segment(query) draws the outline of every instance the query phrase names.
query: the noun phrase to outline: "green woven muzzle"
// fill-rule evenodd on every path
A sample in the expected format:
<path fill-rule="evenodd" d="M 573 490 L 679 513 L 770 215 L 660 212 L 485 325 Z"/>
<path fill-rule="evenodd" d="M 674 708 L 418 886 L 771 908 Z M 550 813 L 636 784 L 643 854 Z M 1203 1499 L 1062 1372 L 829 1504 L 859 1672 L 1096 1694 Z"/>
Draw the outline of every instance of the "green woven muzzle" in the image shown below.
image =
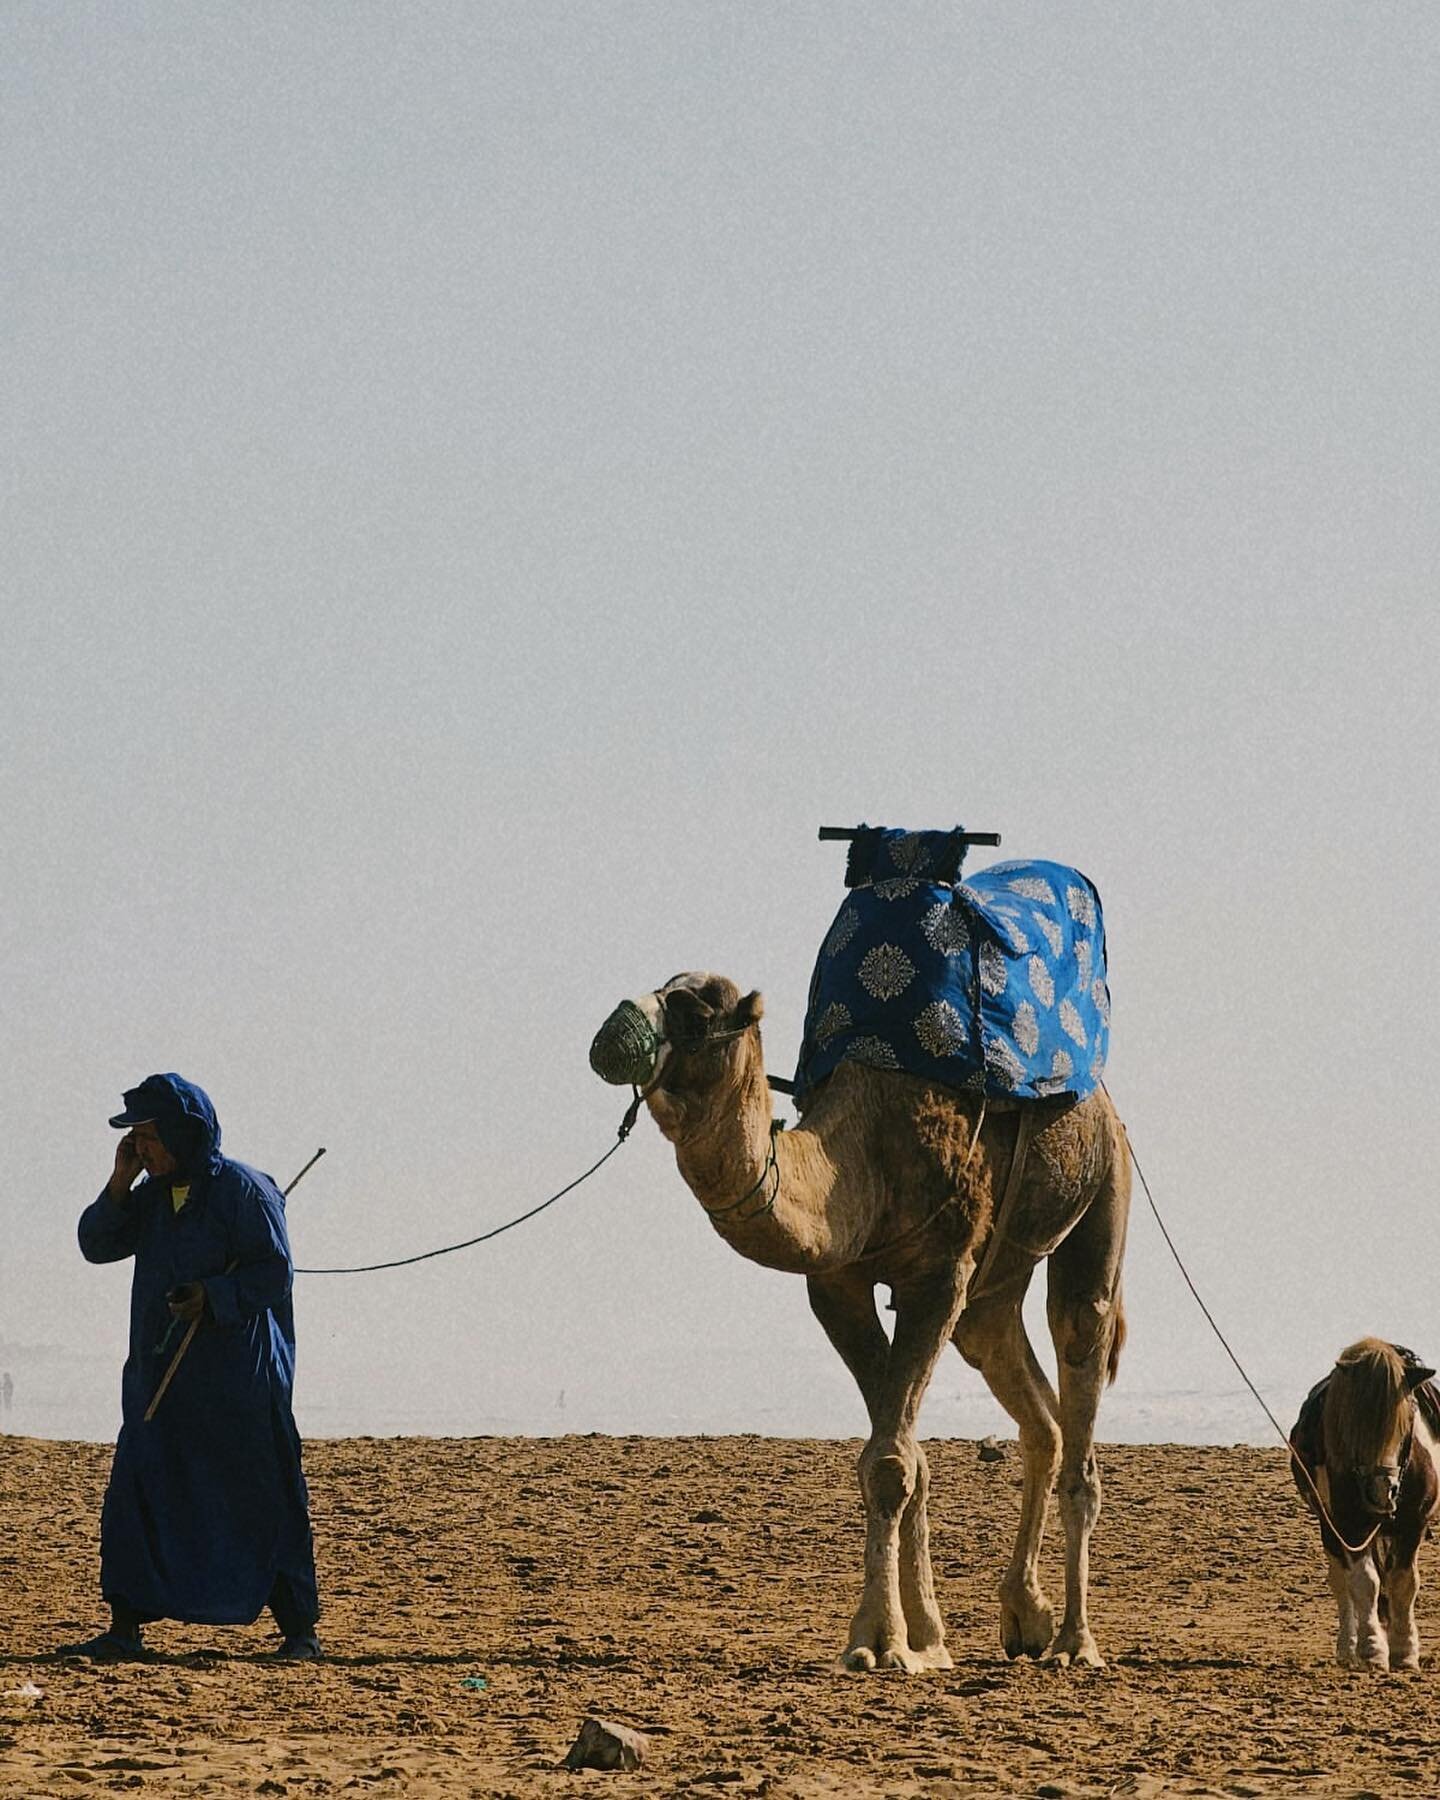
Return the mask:
<path fill-rule="evenodd" d="M 643 1011 L 630 1000 L 624 1000 L 612 1013 L 597 1033 L 590 1048 L 589 1059 L 592 1068 L 607 1084 L 645 1087 L 653 1077 L 660 1058 L 662 1040 Z"/>

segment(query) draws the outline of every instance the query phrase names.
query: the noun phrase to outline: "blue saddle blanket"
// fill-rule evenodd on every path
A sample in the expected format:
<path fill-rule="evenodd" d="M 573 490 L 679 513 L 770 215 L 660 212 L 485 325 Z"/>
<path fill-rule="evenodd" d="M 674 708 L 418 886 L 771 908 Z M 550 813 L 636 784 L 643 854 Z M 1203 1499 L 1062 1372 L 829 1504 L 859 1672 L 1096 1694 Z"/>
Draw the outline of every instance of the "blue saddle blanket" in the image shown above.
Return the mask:
<path fill-rule="evenodd" d="M 1110 1009 L 1102 912 L 1097 889 L 1079 870 L 1049 861 L 1002 861 L 962 881 L 960 833 L 863 828 L 852 843 L 846 880 L 849 891 L 821 947 L 812 980 L 794 1089 L 800 1100 L 844 1061 L 909 1072 L 949 1086 L 1011 1099 L 1082 1098 L 1100 1085 L 1108 1048 Z"/>

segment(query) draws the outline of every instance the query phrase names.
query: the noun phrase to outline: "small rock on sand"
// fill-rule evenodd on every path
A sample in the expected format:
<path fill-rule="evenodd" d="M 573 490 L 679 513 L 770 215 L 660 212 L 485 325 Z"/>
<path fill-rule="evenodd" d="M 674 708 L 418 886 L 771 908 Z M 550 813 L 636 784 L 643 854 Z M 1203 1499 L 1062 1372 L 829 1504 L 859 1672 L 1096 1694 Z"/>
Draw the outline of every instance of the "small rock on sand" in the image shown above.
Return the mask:
<path fill-rule="evenodd" d="M 632 1770 L 641 1767 L 649 1746 L 646 1735 L 617 1723 L 589 1717 L 582 1722 L 577 1738 L 564 1759 L 563 1766 L 569 1769 Z"/>

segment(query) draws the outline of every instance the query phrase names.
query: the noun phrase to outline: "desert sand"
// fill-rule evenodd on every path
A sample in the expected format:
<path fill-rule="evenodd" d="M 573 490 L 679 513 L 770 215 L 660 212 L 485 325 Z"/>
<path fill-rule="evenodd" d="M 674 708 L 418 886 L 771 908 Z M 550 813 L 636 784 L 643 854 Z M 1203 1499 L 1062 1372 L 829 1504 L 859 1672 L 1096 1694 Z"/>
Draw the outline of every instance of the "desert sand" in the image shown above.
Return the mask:
<path fill-rule="evenodd" d="M 859 1589 L 862 1522 L 852 1473 L 859 1442 L 594 1436 L 545 1439 L 347 1439 L 307 1444 L 327 1659 L 322 1665 L 272 1665 L 269 1620 L 242 1630 L 152 1626 L 153 1661 L 120 1667 L 58 1662 L 48 1650 L 105 1622 L 96 1591 L 98 1514 L 110 1453 L 102 1446 L 0 1437 L 0 1794 L 551 1796 L 661 1794 L 815 1796 L 1432 1796 L 1440 1792 L 1435 1610 L 1421 1590 L 1422 1674 L 1380 1677 L 1338 1670 L 1329 1660 L 1333 1618 L 1317 1541 L 1287 1476 L 1281 1449 L 1104 1446 L 1105 1512 L 1093 1543 L 1092 1619 L 1108 1665 L 1102 1672 L 1005 1662 L 998 1645 L 994 1594 L 1016 1524 L 1019 1472 L 1013 1443 L 999 1462 L 981 1461 L 973 1441 L 931 1441 L 933 1550 L 955 1668 L 926 1676 L 844 1674 L 836 1661 Z M 640 1771 L 568 1773 L 559 1765 L 587 1714 L 647 1732 L 648 1758 Z M 1055 1598 L 1061 1580 L 1052 1527 L 1047 1578 Z"/>

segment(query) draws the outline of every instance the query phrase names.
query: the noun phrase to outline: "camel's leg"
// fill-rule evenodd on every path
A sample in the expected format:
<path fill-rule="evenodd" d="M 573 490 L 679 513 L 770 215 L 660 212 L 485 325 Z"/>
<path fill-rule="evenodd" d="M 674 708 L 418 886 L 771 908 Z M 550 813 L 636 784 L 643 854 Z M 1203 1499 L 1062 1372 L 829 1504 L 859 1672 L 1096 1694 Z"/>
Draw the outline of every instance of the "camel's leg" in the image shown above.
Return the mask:
<path fill-rule="evenodd" d="M 929 1544 L 928 1520 L 929 1464 L 923 1448 L 915 1441 L 916 1468 L 916 1487 L 900 1518 L 899 1554 L 901 1598 L 910 1650 L 924 1669 L 952 1667 L 952 1661 L 945 1644 L 945 1628 L 935 1591 Z"/>
<path fill-rule="evenodd" d="M 828 1275 L 807 1277 L 807 1291 L 811 1309 L 857 1383 L 873 1429 L 891 1344 L 881 1324 L 876 1307 L 873 1281 L 857 1270 L 847 1269 Z"/>
<path fill-rule="evenodd" d="M 1336 1661 L 1341 1667 L 1352 1668 L 1360 1665 L 1357 1653 L 1358 1623 L 1351 1591 L 1347 1563 L 1327 1553 L 1327 1576 L 1337 1610 Z"/>
<path fill-rule="evenodd" d="M 1071 1312 L 1057 1321 L 1055 1332 L 1059 1364 L 1062 1453 L 1058 1496 L 1066 1543 L 1066 1610 L 1050 1652 L 1057 1660 L 1101 1668 L 1104 1663 L 1089 1627 L 1087 1606 L 1090 1538 L 1101 1511 L 1102 1485 L 1093 1446 L 1095 1417 L 1106 1376 L 1108 1332 L 1098 1352 L 1087 1353 L 1077 1365 L 1067 1364 L 1066 1355 L 1076 1351 L 1078 1338 L 1092 1328 L 1090 1321 Z"/>
<path fill-rule="evenodd" d="M 865 1592 L 852 1624 L 846 1662 L 851 1668 L 892 1667 L 913 1671 L 951 1667 L 934 1590 L 928 1543 L 928 1465 L 914 1432 L 916 1420 L 936 1362 L 962 1307 L 969 1261 L 895 1293 L 895 1328 L 871 1435 L 858 1464 L 867 1518 Z"/>
<path fill-rule="evenodd" d="M 873 1283 L 859 1271 L 809 1281 L 811 1306 L 859 1383 L 871 1418 L 871 1434 L 859 1462 L 859 1480 L 867 1517 L 864 1593 L 852 1623 L 844 1661 L 852 1669 L 898 1668 L 912 1671 L 951 1667 L 934 1590 L 928 1545 L 928 1466 L 913 1430 L 933 1367 L 963 1300 L 965 1265 L 897 1297 L 895 1335 L 887 1342 L 874 1308 Z"/>
<path fill-rule="evenodd" d="M 1053 1613 L 1040 1581 L 1038 1567 L 1051 1493 L 1061 1459 L 1061 1436 L 1057 1420 L 1058 1402 L 1025 1332 L 1021 1308 L 1030 1271 L 1025 1269 L 1018 1290 L 1013 1285 L 1002 1295 L 990 1293 L 963 1312 L 954 1333 L 955 1344 L 967 1361 L 980 1371 L 993 1395 L 1018 1426 L 1023 1479 L 1020 1521 L 1010 1563 L 1000 1583 L 1002 1645 L 1008 1657 L 1041 1655 L 1050 1643 L 1053 1631 Z"/>
<path fill-rule="evenodd" d="M 1115 1156 L 1086 1215 L 1052 1255 L 1049 1266 L 1047 1316 L 1057 1356 L 1062 1454 L 1059 1478 L 1059 1504 L 1066 1537 L 1066 1610 L 1050 1652 L 1057 1660 L 1099 1667 L 1104 1665 L 1087 1620 L 1089 1541 L 1101 1509 L 1102 1487 L 1094 1449 L 1095 1422 L 1101 1395 L 1110 1373 L 1112 1348 L 1122 1323 L 1121 1274 L 1129 1199 L 1129 1169 L 1122 1153 Z"/>

